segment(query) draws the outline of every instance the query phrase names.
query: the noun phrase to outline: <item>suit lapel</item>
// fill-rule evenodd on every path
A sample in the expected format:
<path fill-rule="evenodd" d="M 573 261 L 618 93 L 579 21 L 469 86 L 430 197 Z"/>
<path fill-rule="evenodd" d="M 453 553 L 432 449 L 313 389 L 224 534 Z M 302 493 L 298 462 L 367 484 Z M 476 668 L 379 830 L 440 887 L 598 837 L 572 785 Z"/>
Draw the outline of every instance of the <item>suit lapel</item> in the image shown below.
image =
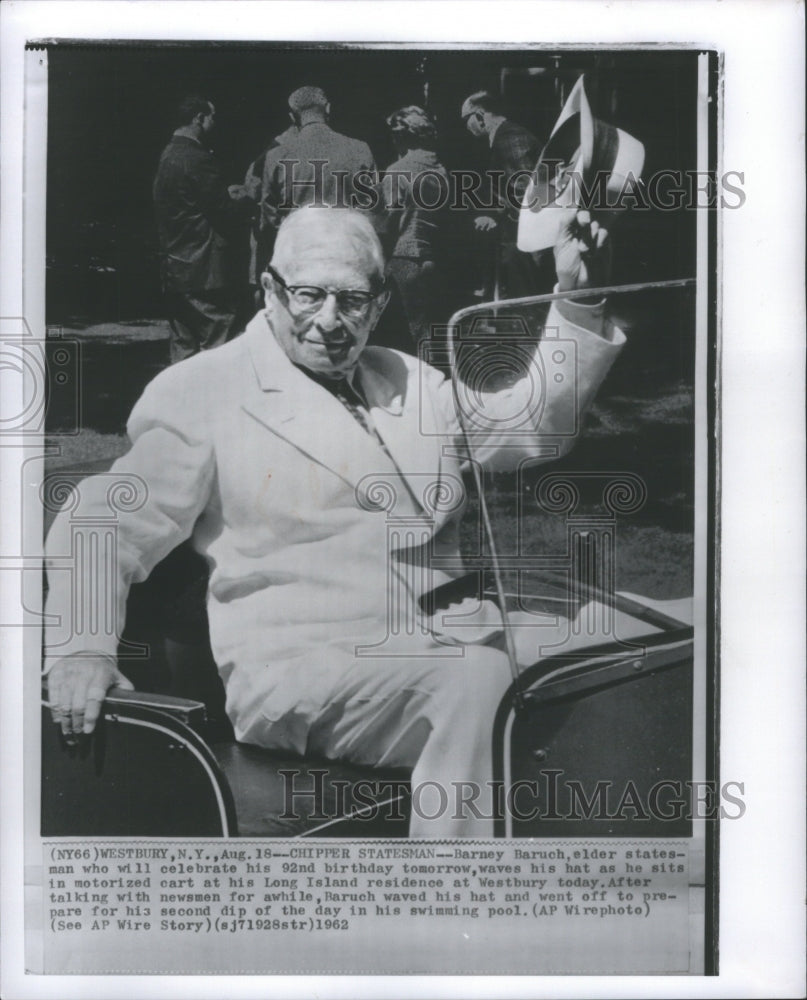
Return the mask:
<path fill-rule="evenodd" d="M 354 489 L 365 476 L 377 474 L 387 476 L 395 472 L 395 466 L 373 436 L 367 433 L 339 400 L 290 363 L 269 329 L 265 316 L 261 313 L 252 320 L 245 333 L 257 381 L 254 391 L 247 393 L 241 407 L 274 433 L 283 438 L 314 461 L 338 475 Z"/>
<path fill-rule="evenodd" d="M 433 508 L 428 499 L 439 476 L 441 439 L 434 433 L 431 411 L 421 412 L 416 372 L 412 375 L 398 355 L 372 348 L 366 350 L 360 363 L 361 381 L 375 425 L 394 461 L 398 471 L 405 481 L 405 485 L 419 512 L 432 513 Z"/>

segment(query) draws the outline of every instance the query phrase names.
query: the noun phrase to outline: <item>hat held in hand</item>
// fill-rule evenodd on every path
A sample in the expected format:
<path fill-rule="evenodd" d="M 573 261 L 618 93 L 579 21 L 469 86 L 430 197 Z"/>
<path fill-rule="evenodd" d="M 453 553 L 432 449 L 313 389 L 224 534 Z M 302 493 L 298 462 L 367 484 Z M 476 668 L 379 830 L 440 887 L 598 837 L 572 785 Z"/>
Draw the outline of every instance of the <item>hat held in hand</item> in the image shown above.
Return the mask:
<path fill-rule="evenodd" d="M 638 180 L 644 164 L 645 152 L 643 144 L 627 132 L 592 117 L 582 75 L 576 82 L 556 123 L 527 186 L 519 214 L 517 244 L 521 251 L 538 251 L 554 246 L 565 213 L 552 209 L 585 208 L 595 211 L 618 209 L 621 195 Z"/>

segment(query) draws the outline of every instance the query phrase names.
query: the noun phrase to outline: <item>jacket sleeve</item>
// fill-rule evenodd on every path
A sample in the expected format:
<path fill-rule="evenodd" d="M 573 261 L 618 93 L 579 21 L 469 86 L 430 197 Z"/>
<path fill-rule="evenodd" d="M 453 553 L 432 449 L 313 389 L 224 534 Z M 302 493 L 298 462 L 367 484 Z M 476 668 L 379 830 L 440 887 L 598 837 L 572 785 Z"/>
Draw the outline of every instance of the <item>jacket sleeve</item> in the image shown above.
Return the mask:
<path fill-rule="evenodd" d="M 114 464 L 108 473 L 95 475 L 79 483 L 56 518 L 46 540 L 45 551 L 49 590 L 47 600 L 44 650 L 46 671 L 61 657 L 80 652 L 98 653 L 114 657 L 125 620 L 126 599 L 131 584 L 143 581 L 159 561 L 191 534 L 196 520 L 208 502 L 214 478 L 213 445 L 194 429 L 194 421 L 181 414 L 180 405 L 194 395 L 180 388 L 179 369 L 168 369 L 149 385 L 132 412 L 127 428 L 133 447 Z"/>
<path fill-rule="evenodd" d="M 266 154 L 263 154 L 250 164 L 246 172 L 243 185 L 245 191 L 256 205 L 260 205 L 264 163 Z"/>
<path fill-rule="evenodd" d="M 541 148 L 536 138 L 526 130 L 506 122 L 501 128 L 505 130 L 494 140 L 493 168 L 502 171 L 501 188 L 494 188 L 491 194 L 496 202 L 495 214 L 509 215 L 512 219 L 517 213 L 529 181 L 529 174 L 533 171 L 541 153 Z"/>
<path fill-rule="evenodd" d="M 369 175 L 373 183 L 378 183 L 379 177 L 378 169 L 372 152 L 370 148 L 366 143 L 361 143 L 360 170 L 364 171 Z"/>
<path fill-rule="evenodd" d="M 378 208 L 374 215 L 374 225 L 383 247 L 385 258 L 392 256 L 398 239 L 401 233 L 404 216 L 404 209 L 409 193 L 409 187 L 405 178 L 393 172 L 383 172 L 380 177 L 376 190 L 378 194 Z"/>
<path fill-rule="evenodd" d="M 281 220 L 280 208 L 285 196 L 281 186 L 281 178 L 285 176 L 285 168 L 281 168 L 281 147 L 276 147 L 268 152 L 264 161 L 260 187 L 259 226 L 261 231 L 276 230 Z"/>
<path fill-rule="evenodd" d="M 230 238 L 238 233 L 239 228 L 255 209 L 255 204 L 248 198 L 237 200 L 231 197 L 227 186 L 216 162 L 211 155 L 199 159 L 194 166 L 193 181 L 196 191 L 199 205 L 212 226 L 222 235 Z"/>
<path fill-rule="evenodd" d="M 450 382 L 444 382 L 440 388 L 445 419 L 460 450 L 467 453 L 463 429 L 469 438 L 472 457 L 492 471 L 514 470 L 527 461 L 531 464 L 554 460 L 571 450 L 581 430 L 584 417 L 599 387 L 625 343 L 624 333 L 605 319 L 604 302 L 591 306 L 573 302 L 557 301 L 551 305 L 541 339 L 533 352 L 526 374 L 513 384 L 494 392 L 482 392 L 463 382 L 458 382 L 456 394 Z M 501 353 L 491 351 L 491 376 L 502 363 Z M 475 375 L 484 378 L 484 358 L 476 368 Z"/>

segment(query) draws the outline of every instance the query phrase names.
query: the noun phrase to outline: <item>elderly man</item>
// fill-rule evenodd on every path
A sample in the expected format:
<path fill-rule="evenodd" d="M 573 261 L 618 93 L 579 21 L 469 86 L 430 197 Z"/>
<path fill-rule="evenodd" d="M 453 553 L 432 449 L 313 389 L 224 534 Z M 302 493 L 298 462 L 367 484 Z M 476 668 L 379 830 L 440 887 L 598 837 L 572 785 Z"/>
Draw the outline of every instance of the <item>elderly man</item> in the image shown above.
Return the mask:
<path fill-rule="evenodd" d="M 461 117 L 471 135 L 489 145 L 489 167 L 498 179 L 491 182 L 496 206 L 494 214 L 478 216 L 475 220 L 476 228 L 483 231 L 495 229 L 498 245 L 498 285 L 501 298 L 514 298 L 551 292 L 553 278 L 549 256 L 534 255 L 520 251 L 516 244 L 519 209 L 530 173 L 535 167 L 541 152 L 541 144 L 529 130 L 505 117 L 500 99 L 486 91 L 479 91 L 466 98 L 461 109 Z"/>
<path fill-rule="evenodd" d="M 237 275 L 236 244 L 246 239 L 246 222 L 255 209 L 242 187 L 226 185 L 217 160 L 209 148 L 209 140 L 215 129 L 215 107 L 204 97 L 190 96 L 182 101 L 178 109 L 179 126 L 161 155 L 153 186 L 153 194 L 160 251 L 161 278 L 168 307 L 171 336 L 170 349 L 172 363 L 224 343 L 235 333 L 238 321 L 239 287 L 245 281 Z"/>
<path fill-rule="evenodd" d="M 280 228 L 271 264 L 262 277 L 266 301 L 241 338 L 158 374 L 133 410 L 128 427 L 132 448 L 112 469 L 146 484 L 147 496 L 119 515 L 117 558 L 111 567 L 119 609 L 132 582 L 141 581 L 172 548 L 188 537 L 211 565 L 208 606 L 212 650 L 226 688 L 227 708 L 238 740 L 363 764 L 413 767 L 413 782 L 438 782 L 448 791 L 474 781 L 483 791 L 491 776 L 491 723 L 510 678 L 506 655 L 490 646 L 447 646 L 438 624 L 418 618 L 418 598 L 450 577 L 431 563 L 444 556 L 459 566 L 457 525 L 462 506 L 460 417 L 450 381 L 413 357 L 366 343 L 386 303 L 383 255 L 367 216 L 348 210 L 308 208 L 292 214 Z M 603 321 L 602 303 L 554 307 L 547 322 L 576 343 L 577 377 L 562 383 L 528 377 L 502 391 L 471 399 L 462 417 L 475 434 L 475 457 L 493 467 L 515 466 L 555 441 L 563 451 L 570 404 L 584 411 L 623 343 L 622 335 Z M 88 625 L 64 632 L 54 623 L 45 641 L 53 715 L 66 735 L 92 732 L 107 688 L 127 682 L 115 665 L 116 638 Z M 605 254 L 604 233 L 586 244 L 572 211 L 557 251 L 561 288 L 602 281 L 597 269 Z M 449 808 L 431 821 L 416 815 L 409 830 L 413 836 L 488 836 L 492 831 L 491 810 L 478 802 L 473 809 Z M 108 483 L 96 479 L 81 484 L 81 523 L 60 513 L 47 541 L 53 559 L 75 550 L 76 531 L 106 509 Z M 53 623 L 73 621 L 66 573 L 52 574 L 47 610 Z M 482 405 L 485 420 L 477 422 L 473 405 Z"/>

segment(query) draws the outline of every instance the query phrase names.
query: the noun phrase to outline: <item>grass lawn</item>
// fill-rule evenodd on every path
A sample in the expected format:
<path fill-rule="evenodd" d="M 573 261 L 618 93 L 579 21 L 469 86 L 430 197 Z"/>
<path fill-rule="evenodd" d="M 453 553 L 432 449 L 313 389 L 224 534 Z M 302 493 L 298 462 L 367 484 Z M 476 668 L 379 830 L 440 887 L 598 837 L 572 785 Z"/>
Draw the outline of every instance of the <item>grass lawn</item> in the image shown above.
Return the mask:
<path fill-rule="evenodd" d="M 126 434 L 104 433 L 88 429 L 74 435 L 64 434 L 48 434 L 45 439 L 49 454 L 45 461 L 48 470 L 75 466 L 80 468 L 103 462 L 110 463 L 128 450 L 129 444 Z"/>

